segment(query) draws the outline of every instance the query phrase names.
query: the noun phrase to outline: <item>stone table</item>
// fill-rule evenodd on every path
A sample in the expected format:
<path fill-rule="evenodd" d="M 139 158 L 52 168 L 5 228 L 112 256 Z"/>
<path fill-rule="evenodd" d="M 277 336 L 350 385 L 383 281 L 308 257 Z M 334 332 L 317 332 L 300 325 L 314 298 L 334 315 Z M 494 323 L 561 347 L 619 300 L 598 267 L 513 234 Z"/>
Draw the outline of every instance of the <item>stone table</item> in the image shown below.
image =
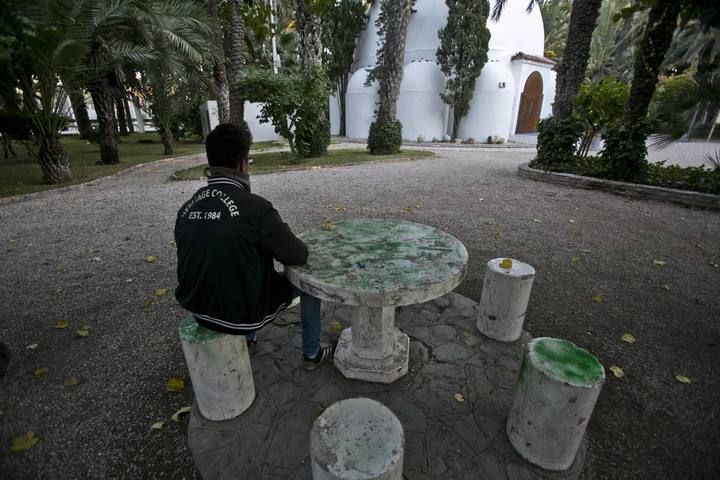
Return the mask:
<path fill-rule="evenodd" d="M 306 265 L 287 267 L 288 279 L 298 288 L 324 301 L 351 306 L 351 327 L 342 331 L 334 356 L 335 365 L 346 378 L 383 383 L 390 383 L 407 374 L 409 362 L 409 337 L 395 327 L 395 307 L 418 304 L 440 297 L 456 288 L 465 276 L 468 254 L 463 244 L 451 235 L 429 226 L 410 222 L 378 219 L 355 219 L 327 225 L 322 228 L 305 232 L 299 236 L 307 245 L 310 253 Z"/>

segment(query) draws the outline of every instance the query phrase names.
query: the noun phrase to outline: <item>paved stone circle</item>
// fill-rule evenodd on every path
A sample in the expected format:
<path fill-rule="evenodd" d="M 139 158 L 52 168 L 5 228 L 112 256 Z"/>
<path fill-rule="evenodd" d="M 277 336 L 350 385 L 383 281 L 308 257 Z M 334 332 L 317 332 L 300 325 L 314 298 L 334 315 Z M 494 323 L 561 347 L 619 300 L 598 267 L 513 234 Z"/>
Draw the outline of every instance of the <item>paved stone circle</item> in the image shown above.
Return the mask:
<path fill-rule="evenodd" d="M 525 346 L 531 339 L 527 332 L 515 343 L 499 343 L 483 337 L 475 328 L 477 303 L 458 294 L 451 293 L 427 303 L 399 308 L 395 324 L 411 338 L 410 370 L 406 376 L 389 385 L 347 380 L 330 362 L 312 373 L 301 369 L 299 307 L 286 311 L 276 323 L 261 330 L 258 335 L 258 352 L 251 359 L 257 393 L 256 401 L 244 414 L 230 421 L 214 422 L 202 418 L 194 407 L 189 422 L 189 445 L 198 468 L 205 480 L 249 478 L 276 479 L 311 479 L 311 469 L 309 440 L 313 421 L 330 405 L 345 398 L 366 397 L 382 402 L 398 417 L 406 433 L 404 478 L 411 480 L 452 479 L 520 480 L 531 479 L 575 479 L 579 477 L 587 456 L 587 440 L 583 442 L 572 468 L 560 473 L 545 471 L 530 464 L 517 454 L 506 437 L 505 421 L 511 405 L 514 386 Z M 323 332 L 333 342 L 350 322 L 350 307 L 332 304 L 323 304 Z"/>

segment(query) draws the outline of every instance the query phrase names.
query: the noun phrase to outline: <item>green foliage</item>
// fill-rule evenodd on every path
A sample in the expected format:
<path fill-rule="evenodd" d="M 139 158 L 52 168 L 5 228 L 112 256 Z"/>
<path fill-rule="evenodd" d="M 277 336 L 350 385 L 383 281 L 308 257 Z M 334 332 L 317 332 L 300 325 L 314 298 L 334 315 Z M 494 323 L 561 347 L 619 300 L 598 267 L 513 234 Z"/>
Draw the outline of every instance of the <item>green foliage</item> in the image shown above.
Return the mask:
<path fill-rule="evenodd" d="M 543 21 L 545 36 L 544 48 L 546 57 L 559 61 L 562 57 L 566 41 L 572 4 L 569 0 L 545 0 L 540 4 L 540 9 Z"/>
<path fill-rule="evenodd" d="M 317 70 L 305 75 L 296 72 L 282 71 L 277 75 L 266 69 L 250 68 L 243 72 L 239 84 L 243 96 L 247 101 L 262 103 L 260 118 L 261 123 L 272 123 L 277 133 L 288 140 L 293 155 L 302 157 L 324 153 L 330 143 L 329 124 L 327 120 L 315 123 L 317 118 L 327 118 L 325 115 L 318 117 L 319 112 L 324 112 L 327 108 L 327 98 L 328 94 L 327 81 L 323 73 Z M 310 122 L 304 120 L 314 119 Z"/>
<path fill-rule="evenodd" d="M 646 183 L 652 185 L 700 192 L 714 194 L 720 194 L 720 168 L 710 169 L 703 167 L 681 167 L 677 165 L 664 165 L 664 161 L 659 163 L 651 163 L 647 165 L 646 178 Z"/>
<path fill-rule="evenodd" d="M 324 48 L 323 60 L 329 79 L 333 84 L 337 84 L 349 71 L 352 65 L 357 38 L 367 22 L 365 0 L 340 0 L 322 16 L 322 43 Z"/>
<path fill-rule="evenodd" d="M 388 155 L 398 153 L 402 144 L 402 125 L 400 121 L 392 121 L 388 122 L 376 121 L 371 124 L 369 131 L 368 144 L 368 148 L 371 154 L 376 155 Z"/>
<path fill-rule="evenodd" d="M 600 154 L 604 167 L 603 176 L 609 179 L 632 182 L 642 182 L 646 177 L 648 165 L 646 160 L 647 154 L 646 140 L 649 129 L 649 123 L 646 119 L 629 125 L 619 122 L 607 127 L 602 136 L 605 145 Z"/>
<path fill-rule="evenodd" d="M 487 54 L 490 37 L 490 32 L 487 26 L 487 19 L 490 8 L 488 0 L 446 0 L 449 10 L 447 25 L 439 30 L 440 46 L 435 54 L 442 71 L 447 78 L 446 87 L 446 93 L 440 93 L 444 102 L 454 107 L 454 138 L 456 133 L 460 119 L 468 113 L 475 88 L 475 83 L 488 58 Z"/>
<path fill-rule="evenodd" d="M 583 132 L 583 123 L 576 116 L 557 121 L 554 117 L 549 117 L 540 121 L 538 128 L 538 154 L 531 164 L 535 168 L 550 171 L 567 171 L 573 169 L 576 162 L 576 145 Z"/>
<path fill-rule="evenodd" d="M 585 123 L 585 133 L 578 149 L 578 155 L 587 156 L 591 143 L 595 136 L 611 123 L 622 117 L 624 105 L 629 93 L 629 88 L 627 84 L 611 77 L 607 77 L 599 83 L 589 81 L 585 81 L 580 87 L 576 101 L 576 115 Z"/>

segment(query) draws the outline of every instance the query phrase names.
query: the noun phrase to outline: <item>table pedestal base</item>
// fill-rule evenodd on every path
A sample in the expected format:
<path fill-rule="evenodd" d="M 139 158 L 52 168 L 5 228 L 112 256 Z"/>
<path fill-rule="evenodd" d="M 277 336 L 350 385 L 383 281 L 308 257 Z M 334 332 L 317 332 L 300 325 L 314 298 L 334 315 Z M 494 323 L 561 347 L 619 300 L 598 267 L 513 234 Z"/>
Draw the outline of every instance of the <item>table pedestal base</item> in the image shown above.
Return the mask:
<path fill-rule="evenodd" d="M 339 371 L 347 378 L 379 383 L 390 383 L 407 374 L 409 362 L 409 337 L 396 328 L 390 333 L 393 346 L 392 352 L 384 358 L 364 358 L 357 355 L 352 348 L 352 328 L 346 328 L 341 334 L 334 356 L 334 362 Z"/>

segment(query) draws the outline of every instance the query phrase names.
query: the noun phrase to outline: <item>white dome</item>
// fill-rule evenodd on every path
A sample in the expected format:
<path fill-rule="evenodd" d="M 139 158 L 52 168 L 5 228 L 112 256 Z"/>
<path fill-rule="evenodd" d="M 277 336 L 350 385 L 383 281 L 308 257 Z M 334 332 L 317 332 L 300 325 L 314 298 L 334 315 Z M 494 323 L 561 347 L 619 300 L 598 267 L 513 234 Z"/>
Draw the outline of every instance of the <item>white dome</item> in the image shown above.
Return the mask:
<path fill-rule="evenodd" d="M 532 55 L 544 56 L 544 27 L 539 7 L 536 4 L 531 13 L 526 13 L 527 2 L 519 0 L 508 0 L 499 21 L 488 20 L 487 24 L 491 34 L 489 45 L 490 50 L 508 51 L 512 54 L 520 52 Z M 493 58 L 492 51 L 490 57 Z"/>
<path fill-rule="evenodd" d="M 408 28 L 405 55 L 405 63 L 420 59 L 429 60 L 435 60 L 437 50 L 440 45 L 438 34 L 440 29 L 446 25 L 448 16 L 448 9 L 445 0 L 418 0 L 414 6 L 415 13 L 412 14 Z"/>
<path fill-rule="evenodd" d="M 352 71 L 354 72 L 360 68 L 366 67 L 373 68 L 376 64 L 378 44 L 379 39 L 375 22 L 377 21 L 380 11 L 381 0 L 376 0 L 372 5 L 369 17 L 365 29 L 361 32 L 359 36 L 355 53 L 355 60 L 353 64 Z"/>
<path fill-rule="evenodd" d="M 346 98 L 346 135 L 350 138 L 367 138 L 370 125 L 375 117 L 376 105 L 378 101 L 378 82 L 373 82 L 368 88 L 364 85 L 370 70 L 364 68 L 355 72 L 349 80 Z"/>
<path fill-rule="evenodd" d="M 468 113 L 460 122 L 458 136 L 463 139 L 472 138 L 479 142 L 485 142 L 488 136 L 496 135 L 508 139 L 510 132 L 515 91 L 513 77 L 511 72 L 505 64 L 497 61 L 490 61 L 484 66 L 479 77 L 476 82 L 475 92 L 470 104 L 470 109 Z"/>
<path fill-rule="evenodd" d="M 429 142 L 433 137 L 442 138 L 445 132 L 445 127 L 447 107 L 440 97 L 440 93 L 445 90 L 445 78 L 437 64 L 431 61 L 415 61 L 405 66 L 398 104 L 398 118 L 403 126 L 403 139 L 415 141 L 422 134 Z"/>

